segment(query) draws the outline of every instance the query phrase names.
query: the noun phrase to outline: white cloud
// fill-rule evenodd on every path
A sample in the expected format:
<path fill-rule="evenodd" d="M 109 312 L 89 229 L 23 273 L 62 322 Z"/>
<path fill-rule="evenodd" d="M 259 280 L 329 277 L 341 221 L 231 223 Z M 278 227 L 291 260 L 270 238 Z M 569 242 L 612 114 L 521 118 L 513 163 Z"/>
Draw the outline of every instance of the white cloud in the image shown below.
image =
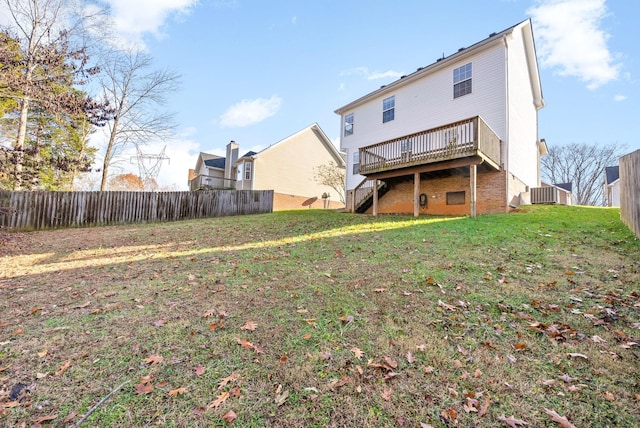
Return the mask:
<path fill-rule="evenodd" d="M 381 72 L 375 71 L 371 71 L 366 67 L 357 67 L 351 69 L 342 71 L 340 76 L 359 75 L 364 77 L 368 80 L 374 80 L 386 78 L 395 79 L 400 78 L 404 73 L 392 70 Z"/>
<path fill-rule="evenodd" d="M 623 101 L 627 99 L 627 97 L 626 95 L 618 94 L 614 96 L 614 101 L 619 102 Z"/>
<path fill-rule="evenodd" d="M 115 30 L 117 34 L 126 44 L 140 47 L 144 47 L 143 34 L 151 33 L 157 37 L 162 37 L 162 28 L 166 21 L 172 16 L 189 13 L 190 9 L 197 5 L 199 0 L 104 0 L 110 7 L 115 26 Z"/>
<path fill-rule="evenodd" d="M 297 16 L 293 16 L 292 18 L 292 22 L 294 25 L 297 24 Z"/>
<path fill-rule="evenodd" d="M 528 9 L 527 13 L 532 16 L 537 43 L 537 50 L 543 67 L 557 70 L 559 75 L 576 77 L 587 84 L 588 89 L 595 89 L 619 77 L 621 64 L 615 62 L 614 57 L 607 47 L 607 41 L 610 36 L 602 27 L 602 21 L 607 15 L 605 0 L 538 0 L 536 5 Z"/>
<path fill-rule="evenodd" d="M 267 99 L 263 98 L 253 99 L 244 99 L 232 106 L 219 118 L 218 122 L 221 127 L 234 128 L 248 126 L 262 121 L 276 114 L 280 108 L 283 100 L 275 94 L 271 98 Z"/>

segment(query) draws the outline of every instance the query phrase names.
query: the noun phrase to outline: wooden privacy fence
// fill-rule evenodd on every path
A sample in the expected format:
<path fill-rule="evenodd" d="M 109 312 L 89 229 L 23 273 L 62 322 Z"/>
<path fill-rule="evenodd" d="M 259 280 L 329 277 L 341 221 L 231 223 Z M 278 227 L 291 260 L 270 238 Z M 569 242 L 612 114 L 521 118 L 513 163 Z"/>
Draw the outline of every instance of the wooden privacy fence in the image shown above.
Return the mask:
<path fill-rule="evenodd" d="M 620 184 L 620 213 L 622 221 L 640 238 L 640 149 L 620 158 L 619 162 Z"/>
<path fill-rule="evenodd" d="M 24 192 L 0 191 L 0 227 L 16 230 L 33 230 L 54 228 L 77 227 L 133 223 L 162 222 L 201 218 L 264 213 L 273 211 L 273 191 L 227 190 L 213 190 L 193 192 Z"/>

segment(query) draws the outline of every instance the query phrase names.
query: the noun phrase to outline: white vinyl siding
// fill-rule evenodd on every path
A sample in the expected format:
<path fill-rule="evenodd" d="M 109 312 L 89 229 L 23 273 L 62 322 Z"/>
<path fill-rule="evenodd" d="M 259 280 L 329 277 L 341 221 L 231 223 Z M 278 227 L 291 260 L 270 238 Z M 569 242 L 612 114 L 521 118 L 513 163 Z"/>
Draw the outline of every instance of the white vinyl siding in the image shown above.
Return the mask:
<path fill-rule="evenodd" d="M 505 51 L 501 45 L 494 45 L 472 56 L 450 64 L 402 87 L 395 87 L 392 92 L 395 98 L 395 120 L 383 124 L 380 118 L 380 109 L 383 101 L 392 94 L 382 92 L 379 96 L 355 107 L 354 113 L 358 118 L 358 132 L 341 141 L 342 148 L 351 150 L 404 135 L 410 134 L 479 115 L 484 119 L 503 141 L 506 141 L 506 98 L 505 75 Z M 473 92 L 457 99 L 452 98 L 452 81 L 453 69 L 473 62 Z M 347 174 L 347 188 L 351 189 L 361 181 L 361 177 Z"/>

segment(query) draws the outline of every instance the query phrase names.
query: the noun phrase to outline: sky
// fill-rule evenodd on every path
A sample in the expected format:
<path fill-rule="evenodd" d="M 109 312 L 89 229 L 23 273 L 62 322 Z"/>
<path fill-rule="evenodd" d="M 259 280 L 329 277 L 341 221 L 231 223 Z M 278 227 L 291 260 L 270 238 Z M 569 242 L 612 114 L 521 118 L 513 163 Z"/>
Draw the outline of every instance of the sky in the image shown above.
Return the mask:
<path fill-rule="evenodd" d="M 539 112 L 539 135 L 551 146 L 579 143 L 606 145 L 614 143 L 626 146 L 625 153 L 640 149 L 636 121 L 640 121 L 640 30 L 636 22 L 640 16 L 640 2 L 625 0 L 461 0 L 450 2 L 431 0 L 400 0 L 396 2 L 369 0 L 103 0 L 110 4 L 117 31 L 128 43 L 135 43 L 154 58 L 155 67 L 181 75 L 181 89 L 168 97 L 170 101 L 165 108 L 176 113 L 177 129 L 169 141 L 151 142 L 141 150 L 148 154 L 157 154 L 166 146 L 167 161 L 162 163 L 158 179 L 161 187 L 187 191 L 188 168 L 194 168 L 199 151 L 222 155 L 229 140 L 238 142 L 241 152 L 261 150 L 316 122 L 339 148 L 340 118 L 334 111 L 344 105 L 437 60 L 531 17 L 546 107 Z M 123 166 L 136 172 L 135 164 Z"/>

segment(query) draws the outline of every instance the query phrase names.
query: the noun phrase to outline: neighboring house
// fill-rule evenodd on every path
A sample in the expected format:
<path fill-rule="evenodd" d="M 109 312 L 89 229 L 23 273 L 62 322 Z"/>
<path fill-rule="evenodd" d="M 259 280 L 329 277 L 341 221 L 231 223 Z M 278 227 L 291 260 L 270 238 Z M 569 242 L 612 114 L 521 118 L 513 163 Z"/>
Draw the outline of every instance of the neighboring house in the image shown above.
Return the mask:
<path fill-rule="evenodd" d="M 605 168 L 605 194 L 605 201 L 607 206 L 612 207 L 620 207 L 620 177 L 619 166 L 611 166 Z"/>
<path fill-rule="evenodd" d="M 343 208 L 344 204 L 335 190 L 328 186 L 319 184 L 316 178 L 316 168 L 329 163 L 337 165 L 341 169 L 345 169 L 345 161 L 341 155 L 319 126 L 315 123 L 259 152 L 248 152 L 239 157 L 239 145 L 232 140 L 227 146 L 225 158 L 200 152 L 195 170 L 190 170 L 189 186 L 191 190 L 206 188 L 231 188 L 239 190 L 274 190 L 274 210 L 309 208 Z"/>
<path fill-rule="evenodd" d="M 544 106 L 531 22 L 527 20 L 499 33 L 493 33 L 487 38 L 401 78 L 336 110 L 341 117 L 341 149 L 347 152 L 347 208 L 351 211 L 381 213 L 450 214 L 454 215 L 505 212 L 521 203 L 521 195 L 540 184 L 540 156 L 547 154 L 546 143 L 538 137 L 538 110 Z"/>

